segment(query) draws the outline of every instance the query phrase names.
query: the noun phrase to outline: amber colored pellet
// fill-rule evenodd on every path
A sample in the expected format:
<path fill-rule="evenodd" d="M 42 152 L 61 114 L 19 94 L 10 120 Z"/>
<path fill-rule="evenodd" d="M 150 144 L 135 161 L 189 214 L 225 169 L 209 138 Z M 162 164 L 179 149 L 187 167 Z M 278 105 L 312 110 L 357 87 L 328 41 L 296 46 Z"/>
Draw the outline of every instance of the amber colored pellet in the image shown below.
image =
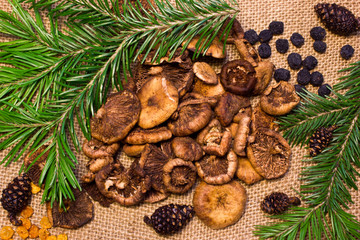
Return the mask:
<path fill-rule="evenodd" d="M 45 216 L 41 219 L 40 223 L 41 227 L 45 229 L 48 229 L 52 227 L 52 225 L 49 220 L 47 216 Z"/>
<path fill-rule="evenodd" d="M 32 225 L 30 229 L 29 230 L 29 236 L 31 239 L 35 239 L 35 238 L 39 237 L 39 229 L 40 231 L 39 227 L 35 226 L 37 225 Z"/>
<path fill-rule="evenodd" d="M 24 239 L 28 238 L 29 234 L 28 230 L 23 226 L 18 226 L 20 227 L 17 227 L 16 231 L 21 238 Z"/>
<path fill-rule="evenodd" d="M 41 191 L 41 188 L 33 183 L 32 181 L 31 183 L 31 190 L 32 194 L 36 194 Z"/>
<path fill-rule="evenodd" d="M 66 234 L 60 234 L 57 236 L 57 240 L 68 240 L 68 238 Z"/>
<path fill-rule="evenodd" d="M 30 229 L 32 224 L 30 220 L 31 219 L 25 218 L 20 218 L 20 219 L 22 222 L 22 226 L 24 226 L 28 231 Z"/>
<path fill-rule="evenodd" d="M 57 237 L 55 236 L 49 236 L 45 239 L 48 240 L 57 240 Z"/>
<path fill-rule="evenodd" d="M 33 215 L 34 211 L 32 207 L 31 206 L 27 206 L 22 210 L 20 215 L 24 218 L 29 218 Z"/>
<path fill-rule="evenodd" d="M 46 229 L 40 229 L 39 232 L 39 236 L 40 240 L 46 240 L 47 238 L 50 234 L 48 230 Z"/>
<path fill-rule="evenodd" d="M 14 233 L 14 230 L 9 226 L 4 226 L 0 231 L 0 238 L 3 240 L 7 240 L 11 239 Z"/>

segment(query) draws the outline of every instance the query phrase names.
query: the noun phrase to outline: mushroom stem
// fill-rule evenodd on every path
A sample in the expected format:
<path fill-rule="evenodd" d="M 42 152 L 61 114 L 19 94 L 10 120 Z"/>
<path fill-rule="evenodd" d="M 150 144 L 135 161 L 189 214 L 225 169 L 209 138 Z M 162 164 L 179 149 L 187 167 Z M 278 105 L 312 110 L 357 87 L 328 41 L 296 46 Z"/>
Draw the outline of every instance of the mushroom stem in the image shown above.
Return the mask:
<path fill-rule="evenodd" d="M 249 50 L 245 43 L 246 40 L 242 39 L 234 39 L 234 41 L 233 42 L 237 49 L 241 57 L 242 58 L 247 61 L 250 62 L 253 67 L 255 67 L 258 65 L 257 63 L 259 60 L 257 54 L 255 49 L 250 49 L 255 53 L 252 54 Z M 253 55 L 254 55 L 257 56 L 255 60 L 254 57 Z"/>

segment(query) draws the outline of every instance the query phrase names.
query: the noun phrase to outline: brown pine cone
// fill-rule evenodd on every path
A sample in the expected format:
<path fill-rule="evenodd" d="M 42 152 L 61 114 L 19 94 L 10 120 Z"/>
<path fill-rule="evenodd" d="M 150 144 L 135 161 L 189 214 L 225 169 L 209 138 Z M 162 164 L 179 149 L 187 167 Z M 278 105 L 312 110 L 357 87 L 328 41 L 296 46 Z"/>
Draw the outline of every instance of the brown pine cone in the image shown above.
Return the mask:
<path fill-rule="evenodd" d="M 271 194 L 265 197 L 265 198 L 261 203 L 261 210 L 269 214 L 279 214 L 285 212 L 291 204 L 292 205 L 297 206 L 301 204 L 301 202 L 299 198 L 295 197 L 290 197 L 290 198 L 284 193 L 279 192 L 275 192 Z"/>

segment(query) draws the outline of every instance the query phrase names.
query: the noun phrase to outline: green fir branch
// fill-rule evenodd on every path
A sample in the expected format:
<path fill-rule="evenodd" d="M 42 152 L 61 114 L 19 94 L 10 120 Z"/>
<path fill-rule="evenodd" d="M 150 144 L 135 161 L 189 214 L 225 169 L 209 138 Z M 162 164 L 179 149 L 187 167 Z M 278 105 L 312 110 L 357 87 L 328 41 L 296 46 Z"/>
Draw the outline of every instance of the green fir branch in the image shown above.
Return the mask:
<path fill-rule="evenodd" d="M 256 226 L 254 233 L 262 239 L 345 239 L 360 239 L 360 224 L 355 217 L 346 211 L 353 202 L 349 189 L 358 189 L 356 182 L 360 174 L 354 167 L 360 167 L 360 143 L 359 139 L 360 133 L 360 100 L 358 96 L 360 89 L 360 61 L 351 65 L 346 71 L 350 71 L 348 75 L 341 78 L 342 81 L 334 86 L 334 98 L 323 98 L 309 92 L 302 95 L 304 101 L 301 106 L 291 114 L 280 118 L 279 124 L 284 131 L 284 135 L 292 145 L 303 145 L 308 144 L 309 138 L 316 129 L 320 127 L 337 126 L 333 134 L 334 136 L 329 146 L 318 155 L 312 158 L 302 160 L 313 164 L 304 168 L 300 178 L 302 182 L 300 193 L 307 207 L 303 208 L 293 208 L 288 212 L 271 218 L 281 220 L 276 222 L 269 223 L 265 226 Z M 342 95 L 336 92 L 343 89 L 348 90 Z"/>

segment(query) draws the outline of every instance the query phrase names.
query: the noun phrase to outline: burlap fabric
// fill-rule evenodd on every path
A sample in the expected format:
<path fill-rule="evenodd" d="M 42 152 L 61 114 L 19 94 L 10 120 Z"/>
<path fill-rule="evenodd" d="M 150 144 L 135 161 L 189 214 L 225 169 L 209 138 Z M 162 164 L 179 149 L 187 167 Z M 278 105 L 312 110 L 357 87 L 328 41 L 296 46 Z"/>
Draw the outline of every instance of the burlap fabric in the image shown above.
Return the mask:
<path fill-rule="evenodd" d="M 304 0 L 299 1 L 283 0 L 247 0 L 239 1 L 240 13 L 238 17 L 244 29 L 255 29 L 258 33 L 262 30 L 267 28 L 270 22 L 274 20 L 282 21 L 286 24 L 284 34 L 274 37 L 270 44 L 272 48 L 271 60 L 276 66 L 289 69 L 286 59 L 289 53 L 294 52 L 301 54 L 303 58 L 309 55 L 315 56 L 319 63 L 315 70 L 322 72 L 326 83 L 333 85 L 342 74 L 336 71 L 348 66 L 351 61 L 360 60 L 360 34 L 347 37 L 340 37 L 328 32 L 326 36 L 327 50 L 325 54 L 316 53 L 312 47 L 313 41 L 309 34 L 311 27 L 322 26 L 312 7 L 319 2 Z M 172 239 L 257 239 L 252 233 L 255 225 L 265 224 L 268 220 L 260 210 L 259 205 L 264 196 L 274 191 L 281 191 L 294 195 L 292 188 L 298 190 L 301 183 L 298 179 L 301 168 L 306 165 L 302 161 L 307 150 L 294 147 L 290 170 L 284 177 L 277 180 L 260 182 L 251 186 L 245 186 L 248 194 L 248 200 L 245 213 L 238 223 L 223 230 L 212 230 L 204 225 L 196 216 L 185 229 L 179 233 L 165 238 Z M 164 201 L 156 204 L 144 204 L 134 207 L 123 207 L 114 203 L 110 208 L 104 208 L 95 202 L 95 217 L 91 223 L 78 230 L 68 230 L 57 228 L 50 229 L 50 233 L 54 235 L 61 233 L 66 233 L 70 239 L 87 239 L 91 240 L 104 239 L 166 239 L 156 234 L 153 230 L 145 225 L 143 221 L 143 215 L 149 215 L 157 208 L 165 204 L 172 203 L 192 204 L 193 190 L 186 194 L 179 196 L 173 195 Z M 281 38 L 289 39 L 294 31 L 304 35 L 305 41 L 304 47 L 296 48 L 291 44 L 287 54 L 280 54 L 275 49 L 275 40 Z M 13 163 L 8 167 L 0 166 L 0 173 L 1 179 L 0 184 L 1 190 L 18 174 L 21 162 Z M 36 211 L 31 219 L 33 223 L 39 226 L 40 219 L 46 215 L 44 205 L 40 205 L 41 194 L 36 194 L 32 200 L 31 205 Z M 354 203 L 349 211 L 360 220 L 360 191 L 351 191 Z M 351 60 L 347 61 L 340 57 L 340 48 L 347 44 L 352 45 L 355 49 L 355 54 Z M 360 5 L 358 0 L 336 1 L 351 10 L 360 17 Z M 86 158 L 80 153 L 76 155 L 80 163 L 77 170 L 78 177 L 85 172 Z M 5 212 L 1 207 L 0 212 L 0 227 L 10 225 Z M 234 48 L 228 47 L 228 59 L 234 59 L 239 56 Z M 11 11 L 10 6 L 6 0 L 0 0 L 0 10 Z M 295 83 L 297 71 L 291 70 L 291 83 Z M 10 39 L 2 35 L 0 41 L 6 41 Z M 5 156 L 6 150 L 0 153 L 0 160 Z M 129 164 L 130 160 L 123 158 L 125 165 Z M 16 233 L 13 239 L 20 239 Z M 220 64 L 215 64 L 218 72 Z M 311 87 L 309 89 L 313 91 L 318 90 Z"/>

